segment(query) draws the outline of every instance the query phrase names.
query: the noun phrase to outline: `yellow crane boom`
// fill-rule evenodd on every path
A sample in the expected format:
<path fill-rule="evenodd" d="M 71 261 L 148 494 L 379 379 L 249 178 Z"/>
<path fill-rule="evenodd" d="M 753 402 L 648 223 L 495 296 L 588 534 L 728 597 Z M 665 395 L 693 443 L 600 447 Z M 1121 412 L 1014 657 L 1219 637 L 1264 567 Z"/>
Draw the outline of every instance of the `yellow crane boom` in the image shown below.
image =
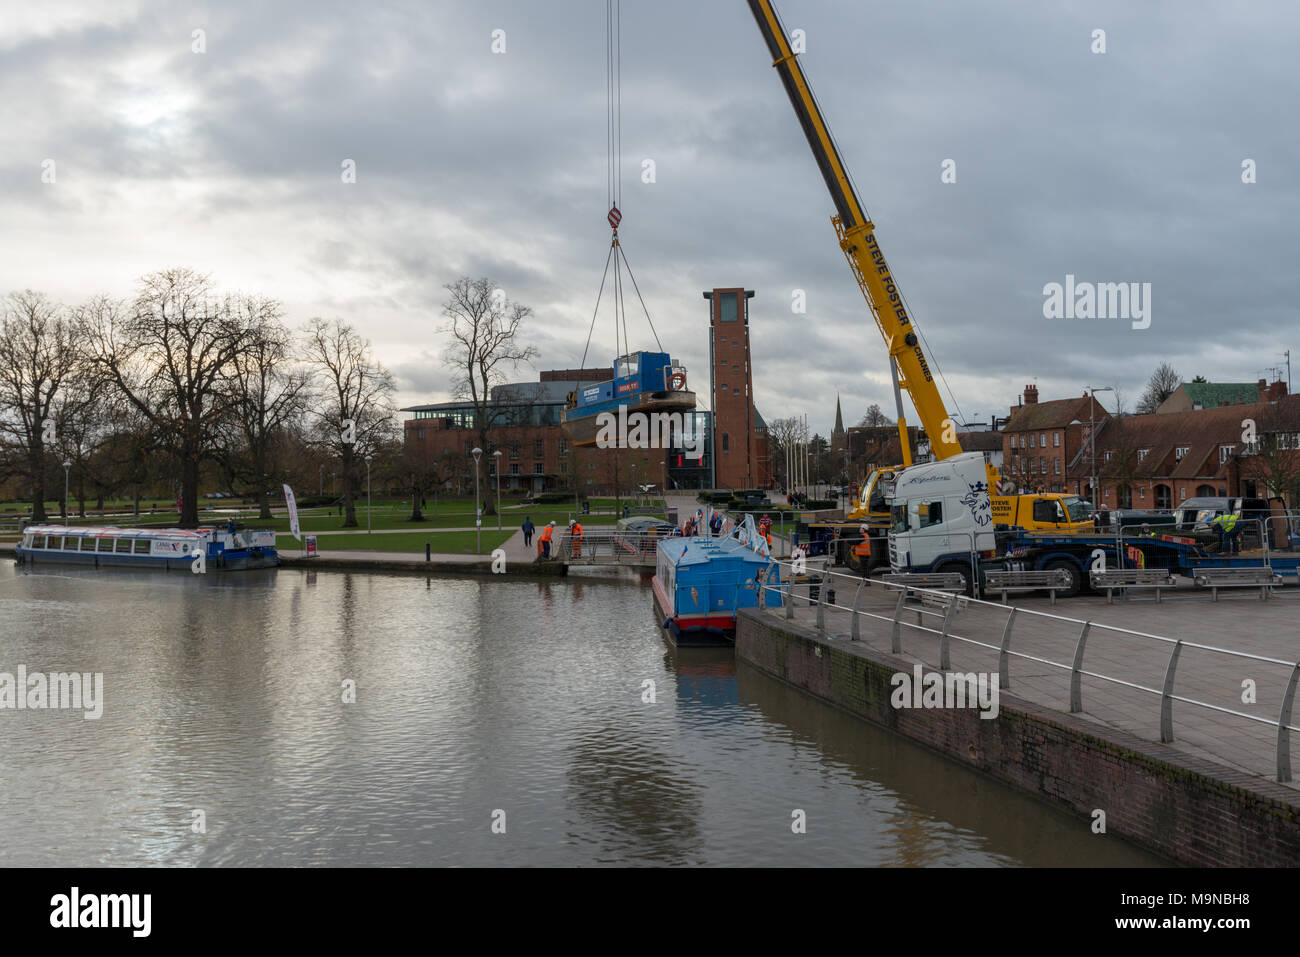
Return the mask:
<path fill-rule="evenodd" d="M 749 5 L 825 181 L 837 211 L 832 220 L 842 248 L 887 347 L 896 388 L 907 390 L 937 459 L 941 460 L 962 452 L 954 426 L 946 410 L 908 311 L 876 238 L 874 228 L 856 194 L 825 121 L 771 0 L 749 0 Z M 912 464 L 906 424 L 899 401 L 899 430 L 905 465 Z"/>

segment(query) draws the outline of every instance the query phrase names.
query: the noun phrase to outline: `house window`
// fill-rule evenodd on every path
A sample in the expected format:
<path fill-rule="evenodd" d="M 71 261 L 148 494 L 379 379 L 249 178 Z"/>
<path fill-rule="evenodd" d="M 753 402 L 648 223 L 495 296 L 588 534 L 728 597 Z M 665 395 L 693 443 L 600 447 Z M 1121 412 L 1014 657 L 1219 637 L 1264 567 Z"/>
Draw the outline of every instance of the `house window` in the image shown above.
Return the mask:
<path fill-rule="evenodd" d="M 1061 433 L 1057 432 L 1053 434 L 1053 447 L 1060 447 L 1060 443 Z"/>
<path fill-rule="evenodd" d="M 533 454 L 534 458 L 541 458 L 544 454 L 544 440 L 539 438 L 534 440 L 533 445 Z"/>
<path fill-rule="evenodd" d="M 1054 459 L 1054 474 L 1060 475 L 1062 471 L 1061 464 L 1061 460 L 1059 457 Z"/>
<path fill-rule="evenodd" d="M 520 466 L 517 464 L 512 464 L 510 467 L 510 474 L 516 476 L 520 474 Z"/>
<path fill-rule="evenodd" d="M 424 429 L 416 429 L 417 433 L 417 439 L 423 440 L 425 436 L 424 433 Z"/>
<path fill-rule="evenodd" d="M 1139 499 L 1145 499 L 1145 494 L 1146 488 L 1144 486 L 1139 489 Z"/>
<path fill-rule="evenodd" d="M 1189 447 L 1176 447 L 1175 452 L 1175 457 L 1176 461 L 1180 461 L 1186 455 L 1189 450 Z"/>
<path fill-rule="evenodd" d="M 733 389 L 733 395 L 735 396 L 739 396 L 739 393 L 740 394 L 738 389 Z"/>
<path fill-rule="evenodd" d="M 1047 444 L 1046 439 L 1046 433 L 1040 433 L 1039 440 L 1039 448 L 1045 448 Z"/>
<path fill-rule="evenodd" d="M 533 467 L 533 471 L 535 475 L 540 475 L 544 474 L 544 463 L 540 462 L 535 462 Z"/>
<path fill-rule="evenodd" d="M 1226 463 L 1231 456 L 1234 445 L 1221 445 L 1219 448 L 1219 463 L 1222 464 Z"/>
<path fill-rule="evenodd" d="M 724 394 L 728 387 L 727 384 L 723 383 L 721 384 L 720 385 L 720 389 Z"/>
<path fill-rule="evenodd" d="M 1017 437 L 1014 433 L 1010 437 L 1010 448 L 1014 449 L 1017 448 Z"/>
<path fill-rule="evenodd" d="M 520 453 L 520 443 L 517 441 L 511 441 L 509 445 L 509 458 L 512 460 L 518 460 Z M 512 474 L 517 474 L 517 472 L 512 472 Z"/>
<path fill-rule="evenodd" d="M 1180 500 L 1185 500 L 1187 496 L 1187 491 L 1185 487 L 1180 490 Z"/>
<path fill-rule="evenodd" d="M 1104 452 L 1103 461 L 1109 463 L 1110 462 L 1113 454 L 1111 450 L 1107 450 Z"/>
<path fill-rule="evenodd" d="M 1149 449 L 1139 449 L 1137 453 L 1137 460 L 1140 462 L 1144 460 L 1149 452 Z"/>

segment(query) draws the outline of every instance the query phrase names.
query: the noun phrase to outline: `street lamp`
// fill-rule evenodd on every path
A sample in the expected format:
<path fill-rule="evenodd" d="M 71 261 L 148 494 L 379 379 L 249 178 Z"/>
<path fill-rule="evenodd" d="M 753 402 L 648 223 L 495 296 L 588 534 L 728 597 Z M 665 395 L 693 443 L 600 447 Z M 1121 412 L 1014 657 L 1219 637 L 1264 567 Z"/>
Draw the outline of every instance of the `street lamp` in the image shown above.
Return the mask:
<path fill-rule="evenodd" d="M 1089 439 L 1091 463 L 1090 478 L 1091 485 L 1090 492 L 1097 510 L 1101 511 L 1097 485 L 1098 481 L 1096 463 L 1095 434 L 1095 393 L 1099 391 L 1115 391 L 1113 387 L 1089 387 L 1090 409 L 1090 428 Z"/>
<path fill-rule="evenodd" d="M 475 463 L 475 492 L 476 514 L 476 554 L 481 554 L 481 513 L 479 491 L 479 464 L 482 453 L 482 449 L 478 447 L 472 448 L 472 453 Z"/>
<path fill-rule="evenodd" d="M 69 513 L 69 483 L 70 469 L 72 464 L 70 459 L 65 459 L 63 466 L 65 470 L 65 492 L 63 506 L 63 519 L 66 524 Z"/>
<path fill-rule="evenodd" d="M 492 454 L 494 460 L 494 470 L 496 490 L 496 508 L 498 516 L 498 533 L 502 531 L 501 509 L 500 502 L 501 475 L 500 470 L 500 461 L 502 454 L 501 450 L 497 449 Z"/>
<path fill-rule="evenodd" d="M 367 468 L 367 533 L 371 534 L 371 486 L 370 471 L 373 455 L 365 455 L 365 461 Z"/>

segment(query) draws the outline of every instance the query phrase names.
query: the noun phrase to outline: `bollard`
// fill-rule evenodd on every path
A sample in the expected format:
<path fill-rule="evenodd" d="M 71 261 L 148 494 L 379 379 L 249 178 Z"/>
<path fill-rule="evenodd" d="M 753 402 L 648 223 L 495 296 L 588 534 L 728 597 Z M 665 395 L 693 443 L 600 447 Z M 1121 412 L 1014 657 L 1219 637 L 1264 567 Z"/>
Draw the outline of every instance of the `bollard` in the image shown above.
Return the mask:
<path fill-rule="evenodd" d="M 426 562 L 431 562 L 431 546 L 429 542 L 426 542 Z"/>

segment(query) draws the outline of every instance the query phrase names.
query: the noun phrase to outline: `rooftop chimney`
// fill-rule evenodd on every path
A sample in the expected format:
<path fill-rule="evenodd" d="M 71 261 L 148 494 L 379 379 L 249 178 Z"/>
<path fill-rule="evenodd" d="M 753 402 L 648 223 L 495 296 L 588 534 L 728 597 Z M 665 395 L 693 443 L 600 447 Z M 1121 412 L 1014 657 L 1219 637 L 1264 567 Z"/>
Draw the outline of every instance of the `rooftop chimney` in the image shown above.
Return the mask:
<path fill-rule="evenodd" d="M 1038 400 L 1038 391 L 1036 385 L 1025 385 L 1023 396 L 1025 405 L 1036 404 Z"/>

